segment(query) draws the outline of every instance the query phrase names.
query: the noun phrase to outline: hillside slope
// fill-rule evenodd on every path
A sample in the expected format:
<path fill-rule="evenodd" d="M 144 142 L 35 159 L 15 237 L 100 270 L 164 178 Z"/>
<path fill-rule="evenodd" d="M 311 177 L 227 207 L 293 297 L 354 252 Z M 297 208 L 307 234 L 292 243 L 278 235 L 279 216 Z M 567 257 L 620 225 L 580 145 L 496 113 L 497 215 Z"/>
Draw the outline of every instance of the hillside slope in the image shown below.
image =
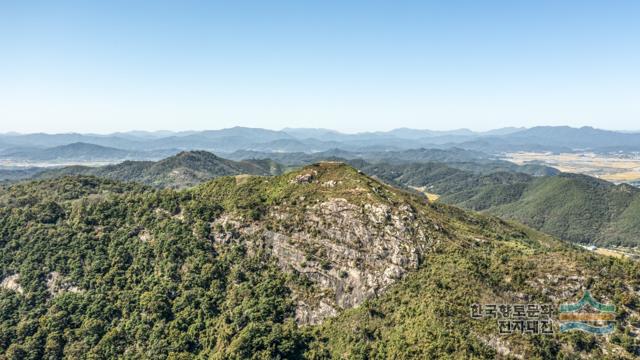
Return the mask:
<path fill-rule="evenodd" d="M 342 163 L 321 163 L 277 177 L 221 177 L 185 191 L 163 190 L 89 177 L 75 176 L 20 184 L 0 189 L 0 355 L 9 358 L 192 358 L 451 358 L 511 356 L 522 358 L 582 357 L 591 358 L 615 357 L 631 359 L 637 351 L 639 269 L 638 263 L 597 256 L 520 226 L 428 201 L 424 198 L 389 187 Z M 495 319 L 473 320 L 468 315 L 472 303 L 559 303 L 576 301 L 587 288 L 603 302 L 616 304 L 618 331 L 609 337 L 596 337 L 578 333 L 499 336 Z"/>
<path fill-rule="evenodd" d="M 638 230 L 640 226 L 640 217 L 632 217 L 628 214 L 638 213 L 638 200 L 640 200 L 640 189 L 625 184 L 617 185 L 583 175 L 563 174 L 557 177 L 534 179 L 524 190 L 521 196 L 515 201 L 488 209 L 490 213 L 517 220 L 530 226 L 575 242 L 638 246 Z"/>
<path fill-rule="evenodd" d="M 553 176 L 541 176 L 537 177 L 519 173 L 507 172 L 499 172 L 483 174 L 457 169 L 445 164 L 436 163 L 391 165 L 387 163 L 372 164 L 351 162 L 365 172 L 397 185 L 410 187 L 439 195 L 439 201 L 477 211 L 482 211 L 508 219 L 514 220 L 566 240 L 581 243 L 593 243 L 603 245 L 615 245 L 636 246 L 640 245 L 638 237 L 640 226 L 640 217 L 634 215 L 640 214 L 640 189 L 626 184 L 617 185 L 585 175 L 564 173 Z"/>

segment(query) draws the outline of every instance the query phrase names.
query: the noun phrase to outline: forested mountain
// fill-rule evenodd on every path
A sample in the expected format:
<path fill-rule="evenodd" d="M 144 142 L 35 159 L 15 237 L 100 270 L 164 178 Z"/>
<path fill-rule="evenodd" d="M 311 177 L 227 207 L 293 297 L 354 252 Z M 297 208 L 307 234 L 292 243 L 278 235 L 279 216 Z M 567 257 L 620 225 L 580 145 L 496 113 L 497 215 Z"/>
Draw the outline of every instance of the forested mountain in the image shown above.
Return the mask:
<path fill-rule="evenodd" d="M 555 169 L 539 165 L 517 165 L 505 161 L 485 160 L 443 163 L 423 161 L 418 163 L 410 161 L 420 154 L 425 158 L 443 158 L 465 159 L 468 154 L 463 150 L 459 153 L 416 151 L 404 152 L 408 160 L 398 160 L 393 166 L 382 158 L 373 163 L 358 159 L 348 160 L 349 164 L 367 173 L 397 186 L 412 188 L 438 195 L 439 201 L 477 211 L 485 211 L 506 219 L 512 219 L 566 240 L 581 243 L 594 243 L 602 245 L 638 245 L 637 234 L 640 228 L 640 217 L 636 216 L 640 202 L 640 189 L 626 185 L 616 185 L 583 175 L 561 174 Z M 238 161 L 227 160 L 202 150 L 182 153 L 157 162 L 127 161 L 120 164 L 97 167 L 74 166 L 44 171 L 36 174 L 36 178 L 51 178 L 66 175 L 92 175 L 124 181 L 133 181 L 158 187 L 182 188 L 192 186 L 219 176 L 247 174 L 260 175 L 279 175 L 288 168 L 272 160 L 263 158 Z M 284 160 L 288 163 L 308 163 L 314 160 L 343 160 L 339 157 L 329 155 L 354 155 L 350 153 L 335 152 L 312 155 L 308 154 L 280 154 L 279 160 Z M 246 153 L 247 158 L 258 153 Z"/>
<path fill-rule="evenodd" d="M 178 188 L 192 186 L 215 177 L 222 176 L 247 174 L 256 175 L 268 175 L 281 173 L 284 168 L 280 165 L 269 160 L 234 161 L 221 158 L 211 153 L 203 151 L 193 151 L 189 152 L 182 152 L 174 156 L 156 162 L 146 161 L 128 161 L 115 165 L 110 165 L 99 167 L 73 166 L 45 171 L 35 175 L 39 178 L 51 178 L 66 175 L 93 175 L 106 178 L 125 181 L 132 181 L 159 187 L 169 187 Z"/>
<path fill-rule="evenodd" d="M 490 213 L 506 218 L 512 219 L 571 241 L 607 245 L 636 246 L 640 245 L 640 189 L 626 184 L 616 185 L 583 175 L 563 174 L 556 177 L 535 179 L 523 192 L 521 197 L 516 201 L 489 209 Z"/>
<path fill-rule="evenodd" d="M 161 189 L 91 177 L 75 176 L 21 183 L 0 190 L 0 356 L 10 359 L 69 358 L 312 358 L 555 358 L 632 358 L 638 355 L 638 339 L 634 336 L 639 321 L 637 292 L 640 287 L 640 265 L 636 262 L 598 256 L 521 226 L 444 205 L 385 185 L 341 163 L 321 163 L 279 176 L 221 177 L 186 190 Z M 603 302 L 616 304 L 617 332 L 605 337 L 576 332 L 547 335 L 514 334 L 500 337 L 496 319 L 471 319 L 469 306 L 475 303 L 561 303 L 577 301 L 587 288 Z"/>
<path fill-rule="evenodd" d="M 494 172 L 485 174 L 457 169 L 442 163 L 390 165 L 386 163 L 370 164 L 363 162 L 353 162 L 352 164 L 367 173 L 401 186 L 408 186 L 439 195 L 439 201 L 478 211 L 484 211 L 505 219 L 511 219 L 566 240 L 581 243 L 593 243 L 603 245 L 615 245 L 638 246 L 640 242 L 637 235 L 640 231 L 640 189 L 626 184 L 617 185 L 588 176 L 564 173 L 553 176 L 535 176 L 514 172 Z"/>
<path fill-rule="evenodd" d="M 503 218 L 515 220 L 563 239 L 580 243 L 593 243 L 603 245 L 638 245 L 637 233 L 640 229 L 640 217 L 636 216 L 640 210 L 640 189 L 626 185 L 616 185 L 587 176 L 570 174 L 561 174 L 555 169 L 539 165 L 518 165 L 505 161 L 479 159 L 475 161 L 454 161 L 447 163 L 421 161 L 411 163 L 411 159 L 447 158 L 461 160 L 473 156 L 463 149 L 458 152 L 414 150 L 402 152 L 403 156 L 391 166 L 387 157 L 374 157 L 370 162 L 360 159 L 346 160 L 349 164 L 396 186 L 412 188 L 438 195 L 439 201 L 477 211 L 485 211 Z M 219 176 L 248 174 L 257 175 L 278 175 L 293 165 L 285 166 L 270 159 L 261 158 L 264 153 L 249 152 L 237 157 L 247 157 L 252 159 L 237 161 L 227 160 L 205 151 L 192 151 L 179 154 L 157 162 L 143 161 L 127 161 L 119 164 L 99 167 L 73 166 L 36 173 L 35 178 L 51 178 L 66 175 L 93 175 L 117 180 L 137 182 L 158 187 L 182 188 L 192 186 Z M 305 164 L 321 160 L 344 160 L 336 155 L 353 156 L 353 153 L 336 151 L 331 153 L 309 154 L 278 154 L 277 159 L 289 164 Z"/>

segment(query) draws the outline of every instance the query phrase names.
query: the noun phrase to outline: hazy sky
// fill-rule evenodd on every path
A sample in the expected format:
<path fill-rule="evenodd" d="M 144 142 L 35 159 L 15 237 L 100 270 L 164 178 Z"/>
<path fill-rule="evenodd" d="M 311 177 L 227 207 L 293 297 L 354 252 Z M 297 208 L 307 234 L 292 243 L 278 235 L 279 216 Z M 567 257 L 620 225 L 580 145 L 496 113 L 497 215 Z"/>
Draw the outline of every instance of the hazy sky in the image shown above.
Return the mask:
<path fill-rule="evenodd" d="M 296 127 L 327 127 L 346 131 L 383 130 L 399 127 L 446 129 L 465 127 L 478 130 L 509 126 L 557 125 L 590 126 L 612 129 L 640 129 L 640 1 L 539 0 L 523 1 L 343 1 L 158 1 L 56 1 L 0 0 L 0 132 L 106 132 L 136 129 L 154 130 L 214 129 L 238 125 L 269 128 Z"/>

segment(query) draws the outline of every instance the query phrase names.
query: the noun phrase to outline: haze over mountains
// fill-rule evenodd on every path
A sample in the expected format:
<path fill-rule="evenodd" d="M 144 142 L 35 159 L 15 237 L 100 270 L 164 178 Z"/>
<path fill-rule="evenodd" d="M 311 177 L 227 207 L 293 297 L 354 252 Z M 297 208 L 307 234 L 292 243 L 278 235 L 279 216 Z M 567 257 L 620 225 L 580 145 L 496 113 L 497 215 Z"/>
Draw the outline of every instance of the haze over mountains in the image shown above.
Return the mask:
<path fill-rule="evenodd" d="M 106 161 L 114 159 L 143 159 L 149 157 L 164 156 L 167 152 L 147 152 L 131 150 L 125 150 L 93 144 L 81 142 L 77 142 L 69 144 L 61 145 L 50 148 L 23 147 L 18 149 L 6 149 L 2 152 L 2 156 L 8 159 L 30 161 L 38 161 L 42 162 L 53 161 Z"/>
<path fill-rule="evenodd" d="M 190 152 L 181 152 L 176 155 L 156 162 L 150 161 L 126 161 L 119 164 L 100 167 L 76 166 L 65 167 L 46 171 L 36 174 L 35 178 L 53 178 L 68 175 L 90 175 L 117 180 L 136 182 L 158 187 L 181 188 L 192 186 L 219 176 L 242 175 L 276 175 L 284 172 L 284 167 L 270 160 L 257 160 L 235 161 L 220 158 L 211 153 L 203 151 L 194 151 Z"/>
<path fill-rule="evenodd" d="M 235 127 L 227 129 L 207 131 L 166 132 L 150 132 L 136 131 L 106 135 L 80 134 L 0 134 L 0 159 L 16 161 L 87 161 L 92 160 L 159 159 L 183 150 L 206 150 L 218 153 L 232 153 L 236 151 L 279 152 L 303 152 L 307 153 L 327 151 L 338 149 L 357 152 L 382 151 L 395 151 L 424 148 L 436 148 L 445 149 L 456 148 L 479 151 L 489 154 L 517 151 L 577 151 L 611 152 L 622 151 L 633 152 L 640 151 L 640 134 L 601 130 L 588 127 L 579 128 L 561 127 L 508 128 L 480 133 L 467 130 L 439 131 L 404 129 L 397 129 L 386 132 L 373 132 L 353 134 L 346 134 L 324 129 L 303 129 L 289 128 L 278 131 L 254 128 Z M 94 144 L 105 148 L 88 148 Z"/>

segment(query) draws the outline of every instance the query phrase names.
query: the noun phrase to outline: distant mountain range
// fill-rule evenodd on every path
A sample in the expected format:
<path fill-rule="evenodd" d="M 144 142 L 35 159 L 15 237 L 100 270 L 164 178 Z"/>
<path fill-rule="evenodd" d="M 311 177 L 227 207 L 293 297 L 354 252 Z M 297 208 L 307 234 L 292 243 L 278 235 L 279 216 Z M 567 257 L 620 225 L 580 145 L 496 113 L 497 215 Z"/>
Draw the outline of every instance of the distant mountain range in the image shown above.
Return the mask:
<path fill-rule="evenodd" d="M 370 163 L 391 163 L 396 164 L 401 163 L 410 164 L 431 163 L 435 162 L 446 163 L 452 167 L 479 173 L 486 173 L 502 171 L 520 172 L 538 176 L 543 175 L 554 175 L 560 172 L 556 169 L 545 165 L 535 164 L 518 165 L 512 162 L 500 160 L 481 152 L 457 148 L 443 149 L 429 149 L 422 148 L 400 151 L 373 152 L 354 152 L 335 149 L 323 152 L 313 153 L 275 153 L 251 151 L 239 151 L 224 155 L 225 157 L 236 160 L 263 159 L 270 159 L 289 166 L 300 166 L 320 161 L 333 160 L 343 161 L 348 160 L 354 165 L 354 160 L 364 160 Z"/>
<path fill-rule="evenodd" d="M 580 128 L 562 127 L 506 128 L 485 132 L 474 132 L 469 130 L 437 131 L 400 128 L 385 132 L 371 132 L 348 134 L 326 129 L 311 129 L 287 128 L 279 131 L 255 128 L 236 127 L 222 130 L 173 132 L 146 132 L 136 131 L 106 135 L 84 134 L 0 134 L 0 159 L 23 159 L 52 158 L 46 152 L 63 152 L 66 158 L 81 158 L 84 149 L 59 149 L 58 147 L 75 144 L 88 144 L 111 148 L 106 150 L 114 160 L 123 160 L 134 152 L 146 153 L 155 151 L 175 153 L 184 150 L 204 150 L 226 153 L 237 151 L 282 152 L 298 152 L 312 153 L 338 149 L 358 152 L 395 151 L 424 148 L 457 148 L 480 151 L 491 154 L 518 151 L 563 151 L 586 150 L 600 152 L 625 151 L 640 151 L 640 133 L 617 132 L 584 127 Z"/>
<path fill-rule="evenodd" d="M 125 150 L 117 148 L 81 142 L 77 142 L 69 144 L 56 146 L 50 148 L 28 147 L 9 148 L 0 151 L 0 159 L 16 162 L 33 162 L 46 164 L 69 163 L 112 162 L 117 162 L 125 160 L 157 160 L 174 154 L 180 150 L 173 149 L 166 149 L 145 151 L 143 150 Z"/>
<path fill-rule="evenodd" d="M 235 127 L 221 130 L 177 132 L 132 132 L 107 135 L 81 134 L 10 134 L 0 135 L 0 181 L 15 181 L 28 178 L 49 178 L 68 174 L 96 176 L 125 181 L 133 181 L 157 187 L 185 188 L 216 177 L 234 175 L 279 175 L 287 169 L 327 160 L 343 161 L 395 185 L 422 189 L 442 196 L 440 201 L 513 219 L 567 240 L 583 243 L 624 244 L 639 244 L 634 235 L 640 232 L 640 202 L 637 188 L 624 185 L 619 186 L 589 177 L 557 173 L 556 169 L 538 164 L 519 165 L 499 159 L 499 153 L 513 151 L 640 151 L 640 134 L 608 131 L 586 127 L 580 128 L 561 127 L 507 128 L 484 133 L 476 133 L 464 129 L 445 132 L 425 130 L 399 129 L 386 132 L 347 134 L 325 129 L 286 129 L 279 131 L 263 129 Z M 101 167 L 77 166 L 49 169 L 33 169 L 34 164 L 61 165 L 72 163 L 89 164 L 93 162 L 114 164 Z M 195 149 L 215 150 L 221 157 Z M 6 166 L 20 166 L 22 170 L 10 169 Z"/>
<path fill-rule="evenodd" d="M 457 148 L 443 149 L 428 149 L 424 148 L 396 151 L 349 151 L 335 148 L 326 151 L 309 153 L 305 152 L 280 152 L 250 151 L 242 150 L 231 153 L 224 154 L 225 157 L 236 160 L 253 159 L 263 159 L 268 158 L 287 165 L 302 165 L 323 160 L 338 159 L 365 159 L 371 161 L 382 161 L 390 159 L 401 162 L 428 162 L 432 161 L 443 162 L 477 161 L 493 159 L 492 157 L 484 153 Z"/>

